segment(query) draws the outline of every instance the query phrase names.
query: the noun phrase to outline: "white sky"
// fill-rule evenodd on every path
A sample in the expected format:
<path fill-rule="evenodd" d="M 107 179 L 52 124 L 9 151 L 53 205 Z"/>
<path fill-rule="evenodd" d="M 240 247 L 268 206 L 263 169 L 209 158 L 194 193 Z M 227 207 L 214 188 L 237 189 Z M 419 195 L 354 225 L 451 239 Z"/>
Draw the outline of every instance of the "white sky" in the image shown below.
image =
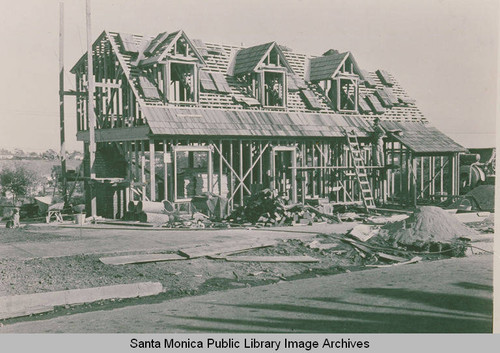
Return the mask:
<path fill-rule="evenodd" d="M 457 134 L 471 133 L 475 134 L 492 133 L 495 129 L 499 5 L 496 0 L 295 0 L 254 0 L 250 1 L 218 0 L 195 1 L 191 0 L 92 0 L 92 31 L 94 39 L 104 30 L 154 35 L 160 32 L 182 29 L 192 38 L 199 38 L 209 42 L 252 45 L 274 40 L 299 52 L 319 55 L 330 48 L 351 51 L 362 68 L 372 70 L 380 68 L 390 71 L 408 92 L 412 96 L 431 122 L 442 131 Z M 0 33 L 2 40 L 0 63 L 0 147 L 33 150 L 57 149 L 59 142 L 58 65 L 59 0 L 0 0 L 3 6 L 0 15 Z M 65 0 L 65 56 L 67 89 L 73 87 L 74 79 L 68 71 L 85 51 L 85 0 Z M 75 137 L 74 98 L 68 97 L 66 101 L 66 132 L 68 149 L 82 149 Z"/>

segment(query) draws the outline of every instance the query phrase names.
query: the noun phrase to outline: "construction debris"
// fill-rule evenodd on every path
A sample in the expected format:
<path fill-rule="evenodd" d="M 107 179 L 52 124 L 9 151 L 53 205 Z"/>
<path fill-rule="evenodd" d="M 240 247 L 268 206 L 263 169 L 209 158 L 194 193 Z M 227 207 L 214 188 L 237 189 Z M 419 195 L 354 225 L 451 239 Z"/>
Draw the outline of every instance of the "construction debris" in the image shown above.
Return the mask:
<path fill-rule="evenodd" d="M 290 262 L 309 263 L 316 263 L 320 261 L 319 259 L 308 256 L 229 256 L 224 258 L 226 261 L 233 262 L 263 262 L 268 263 L 287 262 L 292 263 Z"/>
<path fill-rule="evenodd" d="M 361 240 L 361 241 L 365 242 L 374 236 L 378 234 L 380 229 L 378 227 L 362 224 L 364 225 L 358 225 L 353 228 L 350 232 L 349 234 L 357 239 Z"/>
<path fill-rule="evenodd" d="M 135 264 L 143 263 L 156 262 L 170 261 L 181 260 L 185 260 L 186 258 L 176 254 L 139 254 L 137 255 L 131 255 L 108 257 L 104 257 L 99 259 L 102 263 L 112 265 Z"/>
<path fill-rule="evenodd" d="M 218 244 L 213 244 L 205 246 L 201 246 L 197 247 L 180 249 L 178 252 L 181 255 L 190 258 L 190 259 L 195 258 L 210 256 L 221 254 L 226 254 L 240 252 L 251 249 L 273 246 L 278 242 L 270 239 L 269 241 L 255 242 L 250 242 L 238 241 L 231 244 L 226 243 Z"/>
<path fill-rule="evenodd" d="M 232 212 L 228 219 L 230 222 L 243 223 L 247 222 L 261 226 L 287 225 L 298 224 L 311 224 L 315 222 L 338 222 L 337 216 L 332 214 L 327 214 L 311 206 L 299 204 L 287 204 L 285 199 L 279 196 L 276 190 L 265 189 L 253 195 L 243 205 L 237 208 Z"/>

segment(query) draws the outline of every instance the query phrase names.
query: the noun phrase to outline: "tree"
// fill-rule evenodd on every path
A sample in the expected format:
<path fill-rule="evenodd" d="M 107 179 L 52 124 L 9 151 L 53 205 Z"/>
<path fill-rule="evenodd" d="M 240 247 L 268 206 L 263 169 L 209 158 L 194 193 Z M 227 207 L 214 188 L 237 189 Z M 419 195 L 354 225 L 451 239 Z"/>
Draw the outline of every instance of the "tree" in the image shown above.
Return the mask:
<path fill-rule="evenodd" d="M 36 172 L 25 167 L 21 165 L 15 165 L 17 166 L 3 168 L 0 172 L 0 187 L 4 195 L 7 191 L 8 192 L 12 193 L 15 203 L 19 197 L 29 195 L 33 192 L 34 188 L 40 183 L 39 176 Z"/>

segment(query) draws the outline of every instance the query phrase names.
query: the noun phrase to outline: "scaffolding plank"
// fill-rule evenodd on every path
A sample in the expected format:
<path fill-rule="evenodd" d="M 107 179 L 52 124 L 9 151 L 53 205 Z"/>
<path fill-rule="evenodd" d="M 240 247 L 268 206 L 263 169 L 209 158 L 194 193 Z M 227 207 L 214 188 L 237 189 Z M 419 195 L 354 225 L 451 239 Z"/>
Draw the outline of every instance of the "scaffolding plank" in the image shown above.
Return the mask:
<path fill-rule="evenodd" d="M 214 72 L 210 73 L 214 82 L 218 92 L 223 93 L 231 93 L 231 89 L 225 77 L 222 73 L 217 72 Z"/>
<path fill-rule="evenodd" d="M 207 91 L 217 91 L 217 88 L 214 83 L 210 74 L 211 73 L 209 73 L 205 71 L 200 71 L 200 82 L 202 90 Z"/>
<path fill-rule="evenodd" d="M 131 34 L 119 33 L 119 37 L 122 43 L 124 51 L 130 53 L 137 53 L 138 49 L 135 41 L 132 35 Z"/>
<path fill-rule="evenodd" d="M 320 103 L 317 98 L 312 91 L 311 91 L 307 89 L 301 91 L 303 99 L 304 99 L 306 104 L 308 105 L 310 109 L 313 109 L 318 110 L 322 108 Z"/>

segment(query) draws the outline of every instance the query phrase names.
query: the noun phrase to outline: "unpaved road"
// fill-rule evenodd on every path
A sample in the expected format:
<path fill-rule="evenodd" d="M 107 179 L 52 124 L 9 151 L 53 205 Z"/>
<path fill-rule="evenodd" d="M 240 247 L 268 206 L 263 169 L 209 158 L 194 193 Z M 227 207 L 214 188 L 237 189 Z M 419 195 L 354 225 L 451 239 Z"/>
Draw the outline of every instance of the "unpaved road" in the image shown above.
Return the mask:
<path fill-rule="evenodd" d="M 261 332 L 374 333 L 421 333 L 430 332 L 437 333 L 492 332 L 492 311 L 493 255 L 483 255 L 467 258 L 458 258 L 394 267 L 368 270 L 274 284 L 264 286 L 229 290 L 197 296 L 136 305 L 132 302 L 125 307 L 74 314 L 69 311 L 61 316 L 50 318 L 41 316 L 33 321 L 8 324 L 0 329 L 0 333 L 50 333 L 67 332 L 84 333 L 201 332 Z"/>

